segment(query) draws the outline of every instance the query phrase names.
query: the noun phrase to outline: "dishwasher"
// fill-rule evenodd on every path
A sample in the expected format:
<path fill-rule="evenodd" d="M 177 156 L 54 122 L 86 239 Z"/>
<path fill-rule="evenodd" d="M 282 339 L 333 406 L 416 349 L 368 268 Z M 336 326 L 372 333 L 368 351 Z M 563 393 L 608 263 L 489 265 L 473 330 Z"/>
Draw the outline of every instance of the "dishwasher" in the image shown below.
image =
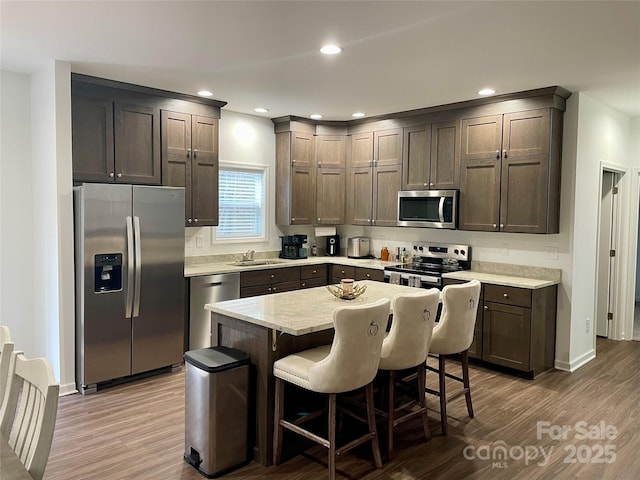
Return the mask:
<path fill-rule="evenodd" d="M 191 277 L 190 282 L 190 303 L 189 326 L 189 350 L 193 350 L 212 346 L 211 317 L 211 312 L 204 309 L 204 305 L 208 303 L 213 303 L 226 300 L 238 299 L 240 291 L 240 273 L 228 273 L 221 274 Z"/>

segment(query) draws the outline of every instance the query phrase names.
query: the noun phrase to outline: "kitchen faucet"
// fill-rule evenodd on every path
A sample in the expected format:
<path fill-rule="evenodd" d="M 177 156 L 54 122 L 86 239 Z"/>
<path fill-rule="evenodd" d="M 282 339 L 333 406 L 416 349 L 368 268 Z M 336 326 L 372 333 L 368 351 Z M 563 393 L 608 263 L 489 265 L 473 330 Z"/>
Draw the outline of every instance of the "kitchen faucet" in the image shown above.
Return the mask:
<path fill-rule="evenodd" d="M 245 253 L 243 253 L 242 261 L 252 261 L 254 256 L 255 251 L 253 250 L 249 250 Z"/>

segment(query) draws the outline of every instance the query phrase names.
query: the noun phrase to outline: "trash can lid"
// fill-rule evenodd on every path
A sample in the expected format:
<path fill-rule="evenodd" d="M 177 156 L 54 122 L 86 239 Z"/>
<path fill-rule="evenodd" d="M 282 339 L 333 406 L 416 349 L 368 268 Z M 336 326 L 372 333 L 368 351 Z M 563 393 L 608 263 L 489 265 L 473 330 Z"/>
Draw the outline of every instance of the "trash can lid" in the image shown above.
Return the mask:
<path fill-rule="evenodd" d="M 184 358 L 186 362 L 195 366 L 205 371 L 213 373 L 239 367 L 250 363 L 249 357 L 246 353 L 236 349 L 222 346 L 214 346 L 216 347 L 203 348 L 189 351 L 184 354 Z"/>

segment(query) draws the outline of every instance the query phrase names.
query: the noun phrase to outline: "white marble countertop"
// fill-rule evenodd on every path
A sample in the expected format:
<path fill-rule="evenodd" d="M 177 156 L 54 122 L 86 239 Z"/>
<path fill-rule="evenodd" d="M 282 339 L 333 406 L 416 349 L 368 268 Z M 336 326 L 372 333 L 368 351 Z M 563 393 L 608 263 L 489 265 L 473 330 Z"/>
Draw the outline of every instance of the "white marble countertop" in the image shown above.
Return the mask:
<path fill-rule="evenodd" d="M 299 259 L 293 260 L 277 258 L 261 259 L 257 259 L 276 263 L 261 265 L 250 265 L 245 266 L 237 265 L 238 262 L 232 261 L 224 262 L 200 263 L 185 265 L 184 272 L 184 276 L 188 277 L 255 270 L 278 268 L 294 266 L 299 266 L 330 263 L 333 264 L 350 265 L 360 267 L 373 268 L 383 270 L 385 265 L 393 265 L 399 262 L 384 262 L 378 259 L 354 259 L 343 256 L 319 256 L 317 257 L 309 257 L 305 259 Z"/>
<path fill-rule="evenodd" d="M 483 283 L 531 289 L 537 289 L 561 283 L 559 279 L 542 279 L 492 273 L 480 272 L 472 270 L 460 271 L 443 274 L 443 278 L 448 278 L 462 280 L 471 280 L 476 279 Z"/>
<path fill-rule="evenodd" d="M 341 300 L 333 296 L 324 286 L 300 290 L 219 302 L 205 305 L 205 309 L 254 324 L 296 336 L 333 328 L 333 313 L 336 308 L 351 305 L 361 305 L 373 302 L 381 298 L 387 298 L 391 300 L 395 294 L 416 292 L 416 288 L 373 281 L 365 280 L 356 283 L 367 286 L 366 292 L 359 297 L 351 301 Z"/>

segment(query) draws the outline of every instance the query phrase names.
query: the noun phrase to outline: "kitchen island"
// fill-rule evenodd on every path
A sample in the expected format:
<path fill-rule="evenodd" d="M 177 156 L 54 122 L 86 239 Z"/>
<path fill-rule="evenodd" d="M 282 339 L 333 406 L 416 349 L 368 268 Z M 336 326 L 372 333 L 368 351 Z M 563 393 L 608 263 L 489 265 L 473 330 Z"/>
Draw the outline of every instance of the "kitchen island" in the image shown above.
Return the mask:
<path fill-rule="evenodd" d="M 371 303 L 381 298 L 391 299 L 398 293 L 416 292 L 416 288 L 365 280 L 358 283 L 367 287 L 366 292 L 355 300 L 346 301 L 335 298 L 325 287 L 321 287 L 220 302 L 205 305 L 206 309 L 211 311 L 213 345 L 236 348 L 247 353 L 252 361 L 253 400 L 250 406 L 250 425 L 255 424 L 255 433 L 250 432 L 249 441 L 254 441 L 254 459 L 264 466 L 272 464 L 273 444 L 274 382 L 272 372 L 275 361 L 292 353 L 333 342 L 333 312 L 338 307 Z"/>

